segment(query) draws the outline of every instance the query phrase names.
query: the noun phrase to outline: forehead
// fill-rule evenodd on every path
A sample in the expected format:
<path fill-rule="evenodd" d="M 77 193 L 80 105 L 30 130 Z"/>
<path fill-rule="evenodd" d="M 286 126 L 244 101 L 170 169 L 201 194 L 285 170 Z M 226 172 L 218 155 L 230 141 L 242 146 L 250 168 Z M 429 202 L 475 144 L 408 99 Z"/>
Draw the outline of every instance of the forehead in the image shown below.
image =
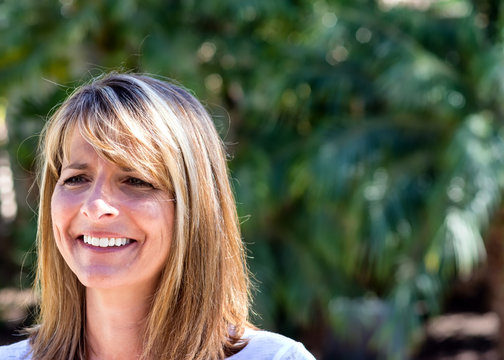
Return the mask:
<path fill-rule="evenodd" d="M 100 148 L 96 149 L 80 132 L 77 126 L 73 129 L 68 131 L 63 138 L 63 154 L 61 164 L 60 172 L 66 169 L 74 169 L 83 170 L 100 166 L 111 166 L 122 172 L 133 172 L 142 174 L 148 181 L 155 183 L 161 188 L 165 187 L 171 190 L 171 185 L 162 184 L 158 178 L 159 174 L 151 171 L 139 164 L 137 164 L 133 161 L 128 161 L 133 155 L 129 155 L 127 159 L 123 160 L 120 156 L 115 158 L 113 154 Z"/>
<path fill-rule="evenodd" d="M 63 163 L 67 163 L 72 160 L 77 159 L 85 155 L 97 154 L 95 150 L 90 143 L 86 141 L 77 129 L 73 128 L 70 132 L 64 139 L 63 150 Z"/>
<path fill-rule="evenodd" d="M 73 129 L 65 138 L 64 148 L 62 162 L 62 169 L 69 166 L 75 169 L 86 168 L 91 164 L 95 164 L 102 161 L 119 166 L 119 165 L 107 158 L 102 154 L 98 153 L 94 147 L 85 139 L 77 129 Z M 121 166 L 124 169 L 129 169 L 129 167 Z"/>

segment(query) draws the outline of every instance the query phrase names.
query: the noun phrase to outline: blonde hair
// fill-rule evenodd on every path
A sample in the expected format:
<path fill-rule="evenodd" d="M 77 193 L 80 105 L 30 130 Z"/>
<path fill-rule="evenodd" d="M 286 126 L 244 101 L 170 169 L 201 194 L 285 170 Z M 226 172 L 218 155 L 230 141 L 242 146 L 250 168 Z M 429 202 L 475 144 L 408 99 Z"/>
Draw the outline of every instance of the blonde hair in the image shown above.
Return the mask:
<path fill-rule="evenodd" d="M 35 283 L 40 293 L 39 324 L 31 330 L 31 340 L 34 359 L 86 359 L 86 349 L 84 287 L 66 264 L 56 246 L 52 230 L 50 206 L 52 194 L 61 169 L 61 164 L 73 130 L 77 129 L 99 154 L 113 162 L 137 170 L 174 196 L 176 203 L 173 239 L 168 258 L 145 325 L 144 350 L 141 358 L 172 359 L 222 359 L 240 350 L 245 344 L 239 340 L 248 324 L 249 290 L 248 274 L 233 195 L 230 187 L 223 145 L 206 110 L 192 95 L 178 86 L 146 76 L 130 74 L 109 74 L 78 89 L 63 103 L 46 124 L 40 147 L 40 201 L 37 244 L 39 257 Z"/>

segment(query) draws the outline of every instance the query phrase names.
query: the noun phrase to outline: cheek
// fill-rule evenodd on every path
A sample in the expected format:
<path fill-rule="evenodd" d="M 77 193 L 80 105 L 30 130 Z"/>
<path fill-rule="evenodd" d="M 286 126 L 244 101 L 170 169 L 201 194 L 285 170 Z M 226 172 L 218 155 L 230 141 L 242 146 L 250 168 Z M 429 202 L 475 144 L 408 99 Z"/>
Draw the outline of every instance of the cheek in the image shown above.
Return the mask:
<path fill-rule="evenodd" d="M 164 251 L 169 248 L 171 243 L 173 234 L 174 212 L 174 207 L 172 202 L 160 201 L 155 201 L 153 202 L 145 202 L 133 208 L 132 212 L 139 223 L 147 231 L 151 238 L 158 238 L 161 240 L 158 244 L 159 250 Z"/>
<path fill-rule="evenodd" d="M 123 203 L 133 217 L 141 222 L 151 224 L 153 231 L 154 227 L 159 228 L 171 227 L 173 221 L 174 207 L 172 202 L 155 199 L 156 200 L 149 199 L 144 200 L 131 200 L 123 202 Z"/>
<path fill-rule="evenodd" d="M 55 189 L 51 199 L 51 217 L 53 225 L 53 228 L 56 238 L 58 238 L 58 232 L 65 231 L 68 225 L 78 209 L 77 202 L 74 196 L 70 196 L 59 190 Z"/>
<path fill-rule="evenodd" d="M 62 193 L 56 189 L 55 190 L 51 199 L 51 211 L 52 229 L 55 242 L 60 254 L 65 260 L 67 264 L 71 264 L 70 250 L 64 240 L 65 236 L 65 233 L 67 233 L 70 215 L 68 210 L 68 203 Z"/>

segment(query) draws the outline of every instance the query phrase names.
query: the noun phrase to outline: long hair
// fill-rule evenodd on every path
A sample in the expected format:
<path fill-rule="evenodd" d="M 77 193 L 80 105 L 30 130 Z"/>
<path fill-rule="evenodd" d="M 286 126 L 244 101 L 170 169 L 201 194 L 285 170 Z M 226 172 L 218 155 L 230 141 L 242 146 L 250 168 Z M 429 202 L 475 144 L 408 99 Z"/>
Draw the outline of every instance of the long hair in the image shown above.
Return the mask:
<path fill-rule="evenodd" d="M 37 241 L 38 263 L 35 282 L 40 296 L 39 324 L 31 329 L 31 341 L 34 359 L 86 359 L 85 308 L 85 289 L 67 265 L 57 249 L 52 229 L 50 203 L 72 132 L 76 129 L 101 156 L 121 166 L 131 167 L 150 178 L 154 177 L 159 185 L 174 196 L 176 202 L 173 238 L 169 254 L 145 324 L 142 359 L 222 359 L 240 350 L 245 344 L 239 340 L 248 324 L 249 292 L 248 273 L 234 200 L 229 181 L 224 147 L 206 110 L 190 93 L 178 86 L 146 76 L 130 74 L 109 74 L 77 89 L 50 118 L 43 131 L 39 150 L 40 198 Z"/>

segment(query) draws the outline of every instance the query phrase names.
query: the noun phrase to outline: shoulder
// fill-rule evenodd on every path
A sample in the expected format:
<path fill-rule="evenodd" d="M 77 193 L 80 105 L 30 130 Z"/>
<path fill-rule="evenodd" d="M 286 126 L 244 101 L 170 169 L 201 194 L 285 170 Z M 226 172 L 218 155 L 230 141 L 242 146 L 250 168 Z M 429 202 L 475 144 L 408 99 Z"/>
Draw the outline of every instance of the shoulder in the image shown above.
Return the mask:
<path fill-rule="evenodd" d="M 31 360 L 30 350 L 31 350 L 28 340 L 24 340 L 8 345 L 0 346 L 0 359 L 5 360 Z"/>
<path fill-rule="evenodd" d="M 248 344 L 239 352 L 227 359 L 232 360 L 240 360 L 244 359 L 251 360 L 316 360 L 305 348 L 302 344 L 282 335 L 266 331 L 262 331 L 247 329 L 243 336 L 243 340 L 248 340 Z"/>

